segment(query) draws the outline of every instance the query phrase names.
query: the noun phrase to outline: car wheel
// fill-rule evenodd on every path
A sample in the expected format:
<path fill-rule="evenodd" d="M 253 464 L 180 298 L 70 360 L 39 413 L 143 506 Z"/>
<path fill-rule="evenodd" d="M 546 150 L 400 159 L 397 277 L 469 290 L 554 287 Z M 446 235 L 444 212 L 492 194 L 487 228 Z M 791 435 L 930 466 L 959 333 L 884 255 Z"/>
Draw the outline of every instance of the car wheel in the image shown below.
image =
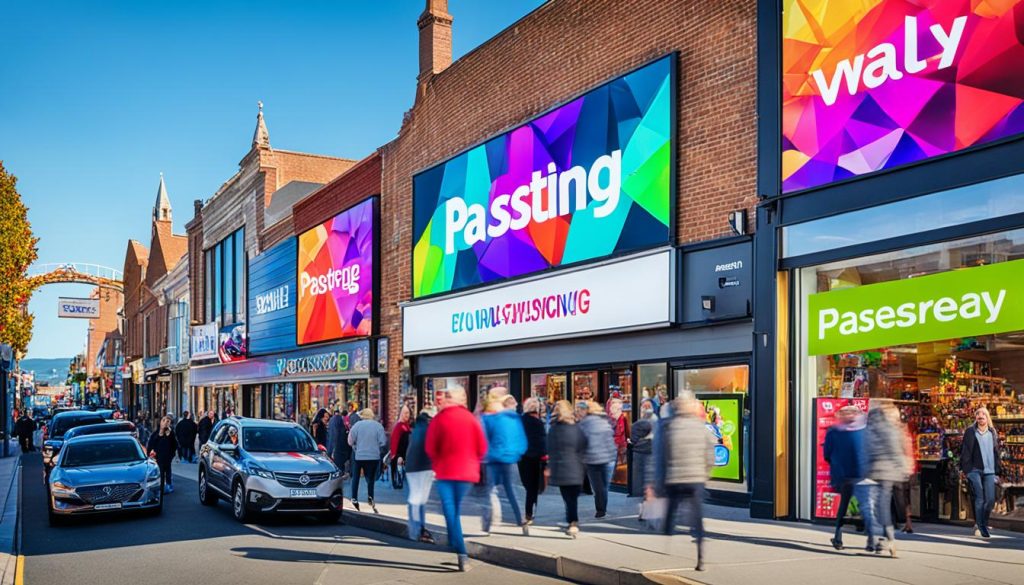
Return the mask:
<path fill-rule="evenodd" d="M 233 514 L 236 520 L 244 523 L 248 518 L 248 511 L 245 504 L 245 491 L 243 486 L 240 482 L 236 482 L 233 492 L 232 499 L 232 508 Z"/>
<path fill-rule="evenodd" d="M 212 488 L 208 485 L 206 469 L 200 468 L 199 473 L 199 498 L 202 505 L 211 506 L 215 505 L 217 503 L 218 497 Z"/>

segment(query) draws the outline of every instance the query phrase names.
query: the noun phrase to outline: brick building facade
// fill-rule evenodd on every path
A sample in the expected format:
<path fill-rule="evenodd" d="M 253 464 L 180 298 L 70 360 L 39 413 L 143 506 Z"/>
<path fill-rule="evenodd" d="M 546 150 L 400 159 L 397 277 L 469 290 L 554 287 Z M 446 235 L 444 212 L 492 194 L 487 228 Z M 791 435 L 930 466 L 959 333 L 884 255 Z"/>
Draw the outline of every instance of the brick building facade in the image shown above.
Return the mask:
<path fill-rule="evenodd" d="M 676 244 L 686 245 L 730 236 L 729 212 L 753 209 L 756 204 L 756 5 L 739 0 L 710 3 L 689 3 L 666 0 L 645 1 L 642 10 L 632 3 L 609 0 L 557 0 L 544 4 L 455 62 L 451 62 L 452 19 L 445 0 L 429 0 L 420 19 L 420 69 L 413 107 L 407 113 L 397 138 L 383 147 L 382 222 L 382 259 L 389 272 L 382 281 L 380 334 L 391 339 L 390 371 L 398 372 L 409 365 L 402 354 L 402 310 L 399 304 L 411 300 L 411 274 L 413 175 L 571 99 L 600 84 L 671 52 L 677 54 L 676 163 Z M 396 405 L 403 376 L 389 377 L 388 397 Z"/>

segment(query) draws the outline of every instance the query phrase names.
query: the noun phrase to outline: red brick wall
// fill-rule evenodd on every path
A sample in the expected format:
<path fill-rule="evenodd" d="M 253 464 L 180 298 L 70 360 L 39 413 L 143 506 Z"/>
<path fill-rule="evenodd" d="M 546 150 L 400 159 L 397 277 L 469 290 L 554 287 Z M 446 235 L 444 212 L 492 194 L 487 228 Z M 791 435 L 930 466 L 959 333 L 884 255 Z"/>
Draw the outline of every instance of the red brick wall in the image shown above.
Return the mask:
<path fill-rule="evenodd" d="M 670 52 L 678 52 L 677 139 L 677 229 L 679 243 L 701 241 L 729 235 L 728 211 L 741 208 L 752 210 L 756 203 L 756 2 L 749 0 L 720 0 L 712 2 L 686 2 L 679 0 L 650 0 L 642 3 L 613 0 L 555 0 L 544 5 L 432 78 L 405 121 L 397 139 L 383 148 L 382 263 L 391 270 L 382 281 L 380 334 L 390 336 L 389 410 L 397 403 L 398 374 L 402 358 L 399 302 L 410 298 L 411 212 L 413 174 L 528 119 L 599 84 Z M 454 35 L 459 35 L 456 6 Z"/>
<path fill-rule="evenodd" d="M 88 341 L 87 346 L 86 364 L 88 376 L 97 375 L 96 358 L 106 338 L 112 333 L 117 332 L 119 320 L 117 313 L 118 309 L 122 307 L 124 302 L 124 295 L 119 291 L 103 288 L 97 288 L 90 294 L 90 298 L 98 298 L 100 307 L 99 318 L 89 321 L 87 337 Z M 112 345 L 108 349 L 111 355 L 115 350 Z"/>
<path fill-rule="evenodd" d="M 375 152 L 358 163 L 338 178 L 307 197 L 293 207 L 293 217 L 294 233 L 299 234 L 319 224 L 370 196 L 381 194 L 382 163 L 380 154 Z"/>

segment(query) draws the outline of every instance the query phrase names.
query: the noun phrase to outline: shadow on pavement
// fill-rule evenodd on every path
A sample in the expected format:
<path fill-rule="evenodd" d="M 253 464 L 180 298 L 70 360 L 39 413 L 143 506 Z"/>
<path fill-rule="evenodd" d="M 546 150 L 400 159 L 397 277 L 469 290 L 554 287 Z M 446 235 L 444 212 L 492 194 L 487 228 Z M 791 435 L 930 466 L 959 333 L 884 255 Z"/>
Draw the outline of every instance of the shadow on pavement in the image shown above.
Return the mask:
<path fill-rule="evenodd" d="M 399 561 L 380 560 L 354 556 L 277 548 L 255 547 L 236 547 L 230 551 L 248 559 L 272 561 L 333 564 L 407 570 L 432 573 L 450 573 L 452 569 L 441 566 Z M 363 544 L 350 542 L 349 544 Z"/>
<path fill-rule="evenodd" d="M 22 456 L 21 496 L 23 531 L 22 553 L 27 556 L 59 554 L 114 549 L 154 544 L 211 539 L 228 536 L 252 534 L 250 529 L 235 521 L 226 502 L 211 508 L 199 505 L 196 482 L 176 475 L 174 493 L 166 496 L 162 514 L 156 518 L 137 514 L 115 514 L 77 518 L 60 527 L 49 527 L 47 516 L 48 499 L 42 477 L 42 461 L 38 452 Z M 279 519 L 283 523 L 289 521 L 317 524 L 314 518 L 297 517 Z"/>

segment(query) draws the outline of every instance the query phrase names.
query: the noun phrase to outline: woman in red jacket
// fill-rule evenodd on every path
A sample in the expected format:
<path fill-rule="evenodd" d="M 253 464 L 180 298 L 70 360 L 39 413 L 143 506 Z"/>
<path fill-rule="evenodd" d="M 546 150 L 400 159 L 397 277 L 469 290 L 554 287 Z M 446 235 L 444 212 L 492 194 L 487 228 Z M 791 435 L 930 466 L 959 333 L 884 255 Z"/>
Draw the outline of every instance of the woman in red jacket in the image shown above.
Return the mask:
<path fill-rule="evenodd" d="M 412 418 L 410 409 L 408 405 L 403 405 L 400 410 L 398 420 L 393 428 L 390 440 L 391 479 L 394 489 L 402 489 L 404 485 L 401 471 L 407 451 L 412 430 L 410 423 Z"/>
<path fill-rule="evenodd" d="M 436 477 L 436 487 L 441 500 L 447 528 L 449 542 L 457 557 L 459 571 L 468 571 L 468 556 L 462 531 L 460 513 L 462 501 L 474 484 L 480 481 L 480 465 L 487 451 L 487 442 L 480 422 L 466 408 L 466 390 L 460 386 L 456 385 L 449 388 L 439 398 L 437 406 L 441 409 L 428 428 L 425 447 Z"/>

